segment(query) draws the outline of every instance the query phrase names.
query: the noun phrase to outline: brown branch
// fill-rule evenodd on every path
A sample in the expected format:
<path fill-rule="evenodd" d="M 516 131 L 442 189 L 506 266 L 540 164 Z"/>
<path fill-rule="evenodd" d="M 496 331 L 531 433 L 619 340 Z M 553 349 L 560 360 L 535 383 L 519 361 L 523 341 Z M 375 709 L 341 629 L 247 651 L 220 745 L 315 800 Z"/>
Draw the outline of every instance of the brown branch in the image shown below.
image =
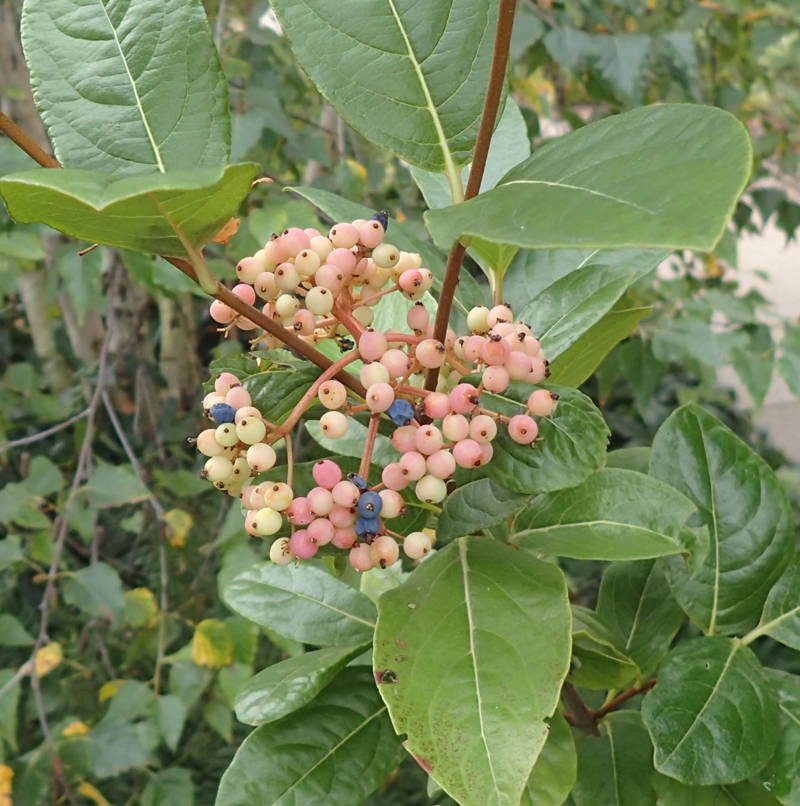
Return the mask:
<path fill-rule="evenodd" d="M 635 696 L 646 693 L 656 685 L 657 680 L 654 678 L 644 682 L 639 687 L 634 687 L 624 692 L 599 709 L 592 712 L 595 720 L 597 721 L 613 711 L 617 710 L 625 702 Z"/>
<path fill-rule="evenodd" d="M 516 0 L 500 0 L 493 59 L 485 103 L 477 140 L 475 152 L 464 197 L 465 202 L 478 195 L 486 165 L 488 154 L 506 79 L 511 38 L 516 7 Z M 456 290 L 466 248 L 458 243 L 449 256 L 440 294 L 434 329 L 434 338 L 444 343 Z M 439 372 L 438 368 L 429 370 L 424 387 L 433 392 L 436 388 Z"/>
<path fill-rule="evenodd" d="M 586 730 L 594 735 L 599 736 L 599 734 L 593 712 L 588 707 L 576 687 L 569 682 L 565 682 L 562 687 L 561 695 L 571 710 L 571 713 L 565 714 L 565 717 L 569 723 L 575 727 Z"/>
<path fill-rule="evenodd" d="M 0 132 L 10 139 L 40 165 L 47 168 L 58 168 L 62 167 L 59 162 L 52 157 L 43 150 L 8 117 L 0 110 Z"/>
<path fill-rule="evenodd" d="M 92 412 L 88 407 L 63 422 L 30 436 L 7 442 L 0 446 L 0 454 L 12 449 L 36 442 L 64 430 L 79 421 L 86 418 Z"/>
<path fill-rule="evenodd" d="M 376 412 L 371 415 L 369 423 L 367 436 L 359 470 L 359 474 L 366 482 L 368 479 L 372 456 L 380 422 L 381 416 L 381 412 Z"/>

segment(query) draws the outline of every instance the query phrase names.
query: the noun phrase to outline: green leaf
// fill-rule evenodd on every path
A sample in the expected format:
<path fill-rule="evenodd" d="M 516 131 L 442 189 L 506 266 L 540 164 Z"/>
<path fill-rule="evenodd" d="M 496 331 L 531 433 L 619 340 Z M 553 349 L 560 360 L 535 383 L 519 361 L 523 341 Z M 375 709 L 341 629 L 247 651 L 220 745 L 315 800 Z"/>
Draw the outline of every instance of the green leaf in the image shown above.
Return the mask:
<path fill-rule="evenodd" d="M 784 328 L 784 337 L 780 345 L 780 357 L 778 361 L 778 369 L 781 376 L 796 397 L 800 398 L 800 326 L 786 324 Z"/>
<path fill-rule="evenodd" d="M 540 388 L 546 388 L 559 395 L 559 405 L 553 416 L 539 419 L 539 435 L 544 441 L 522 446 L 510 439 L 505 429 L 500 429 L 493 443 L 494 452 L 492 461 L 482 468 L 487 476 L 506 489 L 526 494 L 544 493 L 579 484 L 604 465 L 609 431 L 602 416 L 590 399 L 575 389 L 548 384 L 540 384 Z M 481 405 L 508 416 L 527 412 L 526 401 L 534 389 L 529 384 L 513 381 L 502 395 L 481 392 Z"/>
<path fill-rule="evenodd" d="M 613 309 L 589 329 L 576 341 L 559 355 L 557 359 L 550 364 L 550 381 L 561 385 L 576 387 L 580 386 L 593 374 L 616 345 L 631 334 L 642 319 L 650 314 L 652 307 L 635 307 L 637 308 Z"/>
<path fill-rule="evenodd" d="M 314 366 L 307 365 L 302 370 L 284 369 L 274 369 L 244 378 L 243 385 L 252 396 L 252 405 L 260 410 L 264 418 L 274 423 L 281 423 L 287 418 L 308 389 L 321 374 L 321 370 Z"/>
<path fill-rule="evenodd" d="M 176 752 L 188 714 L 188 708 L 177 695 L 164 695 L 158 697 L 151 710 L 152 717 L 168 748 L 174 753 Z"/>
<path fill-rule="evenodd" d="M 576 778 L 577 766 L 576 751 L 571 729 L 561 714 L 556 714 L 548 720 L 550 728 L 547 738 L 524 789 L 520 806 L 562 806 L 573 787 Z"/>
<path fill-rule="evenodd" d="M 681 644 L 669 654 L 659 668 L 657 685 L 644 698 L 642 713 L 655 747 L 655 766 L 661 772 L 689 785 L 727 784 L 745 780 L 763 768 L 774 753 L 778 738 L 778 710 L 777 699 L 755 655 L 737 639 L 716 636 L 696 639 Z"/>
<path fill-rule="evenodd" d="M 750 340 L 750 345 L 746 348 L 739 348 L 731 351 L 732 364 L 737 376 L 747 390 L 753 402 L 755 412 L 760 411 L 767 393 L 771 385 L 775 367 L 775 348 L 770 329 L 767 325 L 748 325 L 748 333 Z"/>
<path fill-rule="evenodd" d="M 651 783 L 653 768 L 653 752 L 652 745 L 639 713 L 631 711 L 619 711 L 606 716 L 599 725 L 600 738 L 583 733 L 577 741 L 578 773 L 572 796 L 576 806 L 655 806 L 656 796 Z"/>
<path fill-rule="evenodd" d="M 116 621 L 123 617 L 125 609 L 125 599 L 121 580 L 117 571 L 105 563 L 97 562 L 70 575 L 64 587 L 63 594 L 65 602 L 78 607 L 94 618 L 100 618 Z"/>
<path fill-rule="evenodd" d="M 671 593 L 661 564 L 653 562 L 620 562 L 612 564 L 603 572 L 596 612 L 605 619 L 617 637 L 617 645 L 638 664 L 644 678 L 650 678 L 654 673 L 658 664 L 668 650 L 683 621 L 683 613 Z"/>
<path fill-rule="evenodd" d="M 148 750 L 144 745 L 135 725 L 116 717 L 103 719 L 87 734 L 88 746 L 88 756 L 91 761 L 92 773 L 98 778 L 114 777 L 127 770 L 155 763 Z"/>
<path fill-rule="evenodd" d="M 446 250 L 465 234 L 530 249 L 582 247 L 608 249 L 623 247 L 691 248 L 710 252 L 721 235 L 748 178 L 751 166 L 751 147 L 745 128 L 732 115 L 715 108 L 697 105 L 669 104 L 638 109 L 599 121 L 550 142 L 505 176 L 496 188 L 465 203 L 424 214 L 435 244 Z"/>
<path fill-rule="evenodd" d="M 141 802 L 143 806 L 194 806 L 194 788 L 192 782 L 190 770 L 179 767 L 170 767 L 157 773 L 149 779 L 143 792 Z"/>
<path fill-rule="evenodd" d="M 218 699 L 215 698 L 210 700 L 204 705 L 202 713 L 205 723 L 227 743 L 232 743 L 233 737 L 233 715 L 228 705 Z"/>
<path fill-rule="evenodd" d="M 186 250 L 157 205 L 163 207 L 193 246 L 200 248 L 213 238 L 236 211 L 247 194 L 259 168 L 251 162 L 217 168 L 200 168 L 190 171 L 150 174 L 119 179 L 109 175 L 82 170 L 37 169 L 8 175 L 0 179 L 0 191 L 12 216 L 22 223 L 44 223 L 75 239 L 160 255 L 186 257 Z"/>
<path fill-rule="evenodd" d="M 565 556 L 579 559 L 622 560 L 645 559 L 690 551 L 700 553 L 698 562 L 702 561 L 707 544 L 707 535 L 686 529 L 686 521 L 695 511 L 694 503 L 670 486 L 635 471 L 616 469 L 607 469 L 596 472 L 580 485 L 537 497 L 516 517 L 512 541 L 522 547 L 546 555 Z"/>
<path fill-rule="evenodd" d="M 374 0 L 360 3 L 357 15 L 335 0 L 278 0 L 273 6 L 301 66 L 347 124 L 368 139 L 424 170 L 451 171 L 469 161 L 476 142 L 491 63 L 498 6 L 486 0 L 455 0 L 447 4 L 381 2 Z"/>
<path fill-rule="evenodd" d="M 403 757 L 402 746 L 392 727 L 369 670 L 363 666 L 345 669 L 319 696 L 303 709 L 253 731 L 241 745 L 220 784 L 215 806 L 252 806 L 259 804 L 318 806 L 333 804 L 337 806 L 358 806 L 366 796 L 379 787 Z"/>
<path fill-rule="evenodd" d="M 145 499 L 149 492 L 129 466 L 102 466 L 97 468 L 89 479 L 84 489 L 86 497 L 92 504 L 101 507 L 114 507 L 137 502 Z"/>
<path fill-rule="evenodd" d="M 631 448 L 624 448 L 615 450 L 608 453 L 607 458 L 606 468 L 615 468 L 635 471 L 644 474 L 648 474 L 651 452 L 651 447 L 635 447 Z"/>
<path fill-rule="evenodd" d="M 733 634 L 752 627 L 760 615 L 769 591 L 790 560 L 793 550 L 792 516 L 785 491 L 767 464 L 716 418 L 691 402 L 679 408 L 662 425 L 653 442 L 650 471 L 653 476 L 670 484 L 690 498 L 699 507 L 702 520 L 709 528 L 711 547 L 704 564 L 696 575 L 690 577 L 684 563 L 678 560 L 668 561 L 667 575 L 677 599 L 689 616 L 708 633 Z"/>
<path fill-rule="evenodd" d="M 359 592 L 321 570 L 308 565 L 292 566 L 279 566 L 269 562 L 258 564 L 240 574 L 225 588 L 224 597 L 228 605 L 240 614 L 289 638 L 320 646 L 329 646 L 370 642 L 375 628 L 376 611 L 372 601 Z"/>
<path fill-rule="evenodd" d="M 622 688 L 636 678 L 641 676 L 637 665 L 618 648 L 610 627 L 600 615 L 583 607 L 573 606 L 573 665 L 568 679 L 575 685 L 598 690 L 605 690 Z"/>
<path fill-rule="evenodd" d="M 800 554 L 796 553 L 791 562 L 769 593 L 759 625 L 748 638 L 748 644 L 754 637 L 766 634 L 789 647 L 800 650 Z"/>
<path fill-rule="evenodd" d="M 104 0 L 91 7 L 62 0 L 26 0 L 23 9 L 21 35 L 36 105 L 48 131 L 57 158 L 65 168 L 83 168 L 121 177 L 167 170 L 189 170 L 226 165 L 230 149 L 230 119 L 228 109 L 228 85 L 215 48 L 203 6 L 199 0 L 143 0 L 131 3 L 115 4 Z"/>
<path fill-rule="evenodd" d="M 361 458 L 363 454 L 368 428 L 351 416 L 348 420 L 348 431 L 344 436 L 334 440 L 326 436 L 322 431 L 318 421 L 309 420 L 305 424 L 305 428 L 315 441 L 333 455 Z M 389 437 L 378 434 L 375 439 L 375 444 L 372 457 L 372 463 L 381 467 L 398 460 L 398 454 Z"/>
<path fill-rule="evenodd" d="M 35 642 L 34 637 L 30 635 L 19 620 L 13 615 L 4 613 L 0 613 L 0 646 L 32 646 Z"/>
<path fill-rule="evenodd" d="M 659 796 L 658 806 L 740 806 L 779 806 L 780 801 L 764 790 L 762 786 L 749 782 L 744 782 L 731 785 L 722 785 L 698 787 L 688 786 L 670 777 L 656 774 L 653 783 Z"/>
<path fill-rule="evenodd" d="M 530 496 L 525 494 L 513 492 L 501 487 L 489 479 L 480 479 L 460 487 L 447 497 L 436 527 L 437 540 L 445 541 L 471 534 L 506 520 L 524 507 Z"/>
<path fill-rule="evenodd" d="M 365 644 L 352 646 L 331 647 L 302 654 L 271 666 L 253 677 L 241 687 L 236 697 L 235 708 L 237 719 L 245 724 L 256 725 L 274 721 L 295 711 L 311 702 L 352 659 L 364 652 Z"/>
<path fill-rule="evenodd" d="M 756 777 L 765 789 L 786 806 L 796 806 L 800 800 L 800 772 L 797 761 L 800 750 L 800 680 L 797 676 L 774 670 L 766 669 L 765 673 L 772 687 L 777 694 L 779 707 L 779 733 L 778 746 L 772 758 Z"/>
<path fill-rule="evenodd" d="M 464 806 L 517 803 L 548 733 L 543 720 L 555 711 L 561 683 L 568 670 L 570 618 L 565 581 L 559 569 L 488 538 L 462 538 L 426 559 L 404 583 L 381 596 L 374 658 L 376 679 L 398 734 L 407 734 L 406 747 L 442 788 Z"/>

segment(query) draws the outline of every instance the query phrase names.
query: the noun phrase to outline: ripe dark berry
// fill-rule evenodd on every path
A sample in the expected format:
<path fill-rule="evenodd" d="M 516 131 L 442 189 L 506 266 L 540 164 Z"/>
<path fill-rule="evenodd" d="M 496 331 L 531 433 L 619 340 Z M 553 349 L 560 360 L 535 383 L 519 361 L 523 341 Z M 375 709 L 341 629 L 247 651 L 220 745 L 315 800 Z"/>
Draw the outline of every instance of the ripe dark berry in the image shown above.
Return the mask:
<path fill-rule="evenodd" d="M 414 412 L 413 407 L 409 401 L 400 399 L 393 402 L 386 412 L 389 417 L 395 425 L 404 426 L 411 422 L 414 418 Z"/>
<path fill-rule="evenodd" d="M 236 410 L 231 406 L 226 403 L 216 403 L 211 408 L 209 413 L 216 424 L 219 425 L 226 423 L 233 423 L 235 418 Z"/>
<path fill-rule="evenodd" d="M 384 231 L 388 231 L 388 226 L 389 216 L 388 211 L 384 210 L 377 212 L 371 216 L 370 220 L 378 221 L 383 227 Z"/>
<path fill-rule="evenodd" d="M 362 516 L 357 519 L 355 525 L 355 530 L 358 536 L 364 539 L 374 537 L 380 533 L 380 524 L 377 517 L 371 518 Z"/>
<path fill-rule="evenodd" d="M 357 506 L 359 514 L 362 518 L 377 518 L 381 511 L 383 506 L 383 502 L 380 496 L 377 492 L 367 491 L 360 496 Z"/>
<path fill-rule="evenodd" d="M 365 479 L 364 479 L 359 475 L 355 473 L 348 473 L 346 478 L 358 488 L 362 493 L 368 489 L 368 485 Z"/>

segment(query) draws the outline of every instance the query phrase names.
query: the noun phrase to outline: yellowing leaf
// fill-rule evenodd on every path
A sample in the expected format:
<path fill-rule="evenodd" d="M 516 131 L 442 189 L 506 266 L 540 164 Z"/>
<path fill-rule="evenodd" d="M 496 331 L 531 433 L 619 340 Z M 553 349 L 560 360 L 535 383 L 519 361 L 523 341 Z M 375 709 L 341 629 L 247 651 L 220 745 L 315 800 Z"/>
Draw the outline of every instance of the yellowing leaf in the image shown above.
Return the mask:
<path fill-rule="evenodd" d="M 99 702 L 102 703 L 113 697 L 124 683 L 124 680 L 112 680 L 104 684 L 99 691 L 98 696 Z"/>
<path fill-rule="evenodd" d="M 8 766 L 0 764 L 0 806 L 12 806 L 12 780 L 14 776 L 13 770 Z"/>
<path fill-rule="evenodd" d="M 193 521 L 192 517 L 189 513 L 179 509 L 173 509 L 165 514 L 164 519 L 167 529 L 167 535 L 173 548 L 182 548 L 185 544 L 187 536 L 191 528 Z"/>
<path fill-rule="evenodd" d="M 59 643 L 51 643 L 51 644 L 38 650 L 35 659 L 35 669 L 38 677 L 43 677 L 59 665 L 63 659 L 63 652 Z"/>
<path fill-rule="evenodd" d="M 89 734 L 90 729 L 86 724 L 78 720 L 71 723 L 64 728 L 61 735 L 63 737 L 79 736 Z"/>
<path fill-rule="evenodd" d="M 124 596 L 125 604 L 125 619 L 128 624 L 134 627 L 144 627 L 152 624 L 158 612 L 158 606 L 153 592 L 146 588 L 141 587 L 127 591 Z"/>
<path fill-rule="evenodd" d="M 99 806 L 111 806 L 105 798 L 96 788 L 87 781 L 82 781 L 77 788 L 77 791 L 81 794 L 93 801 Z"/>
<path fill-rule="evenodd" d="M 238 232 L 241 222 L 241 218 L 231 218 L 222 228 L 213 239 L 213 242 L 228 245 L 232 237 Z"/>
<path fill-rule="evenodd" d="M 195 664 L 212 668 L 220 668 L 229 664 L 232 659 L 232 643 L 227 627 L 223 622 L 213 619 L 208 619 L 197 625 L 192 644 L 192 659 Z"/>

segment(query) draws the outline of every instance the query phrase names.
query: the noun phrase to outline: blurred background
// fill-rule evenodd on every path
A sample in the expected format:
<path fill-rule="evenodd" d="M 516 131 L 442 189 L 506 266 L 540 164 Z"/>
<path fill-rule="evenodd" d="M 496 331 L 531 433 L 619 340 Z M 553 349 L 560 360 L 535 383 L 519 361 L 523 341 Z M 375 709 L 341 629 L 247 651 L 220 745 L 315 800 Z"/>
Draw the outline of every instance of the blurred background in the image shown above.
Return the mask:
<path fill-rule="evenodd" d="M 169 264 L 143 255 L 77 244 L 44 227 L 15 225 L 0 202 L 0 806 L 65 803 L 61 770 L 71 783 L 74 804 L 211 806 L 223 771 L 250 728 L 236 722 L 231 703 L 243 680 L 270 664 L 304 649 L 231 614 L 218 597 L 224 581 L 265 552 L 244 533 L 240 508 L 197 477 L 202 462 L 187 440 L 204 425 L 200 405 L 209 362 L 246 350 L 235 334 L 222 339 L 207 314 L 208 300 Z M 737 116 L 750 131 L 755 151 L 752 180 L 715 254 L 677 254 L 627 292 L 625 306 L 653 306 L 634 334 L 616 346 L 583 388 L 600 405 L 613 433 L 612 448 L 649 445 L 656 429 L 678 404 L 695 399 L 721 418 L 775 467 L 800 513 L 800 248 L 795 237 L 800 226 L 800 11 L 795 4 L 745 0 L 524 0 L 519 6 L 512 49 L 511 87 L 534 146 L 603 117 L 649 103 L 682 102 L 719 106 Z M 286 187 L 305 185 L 325 189 L 405 221 L 423 235 L 424 201 L 406 165 L 363 140 L 342 122 L 300 71 L 267 2 L 227 0 L 205 3 L 230 86 L 233 127 L 232 160 L 256 160 L 271 181 L 255 187 L 241 213 L 241 228 L 230 244 L 207 249 L 213 272 L 231 281 L 239 258 L 254 253 L 275 230 L 331 224 Z M 20 1 L 0 0 L 0 108 L 45 148 L 48 142 L 32 101 L 19 39 Z M 57 603 L 48 614 L 48 642 L 36 660 L 41 680 L 36 690 L 15 676 L 30 656 L 41 622 L 41 603 L 55 538 L 67 530 Z M 405 806 L 450 802 L 426 796 L 426 775 L 410 760 L 366 803 Z M 591 562 L 569 566 L 575 601 L 593 605 L 600 576 Z M 27 157 L 0 137 L 0 175 L 31 166 Z M 768 665 L 800 673 L 796 652 L 766 643 Z M 526 272 L 530 255 L 521 251 L 509 271 L 509 280 Z M 90 441 L 84 441 L 94 390 L 100 389 Z M 489 289 L 477 264 L 467 266 L 490 300 Z M 303 460 L 318 455 L 311 440 L 298 445 Z M 83 445 L 88 449 L 83 475 L 74 475 Z"/>

